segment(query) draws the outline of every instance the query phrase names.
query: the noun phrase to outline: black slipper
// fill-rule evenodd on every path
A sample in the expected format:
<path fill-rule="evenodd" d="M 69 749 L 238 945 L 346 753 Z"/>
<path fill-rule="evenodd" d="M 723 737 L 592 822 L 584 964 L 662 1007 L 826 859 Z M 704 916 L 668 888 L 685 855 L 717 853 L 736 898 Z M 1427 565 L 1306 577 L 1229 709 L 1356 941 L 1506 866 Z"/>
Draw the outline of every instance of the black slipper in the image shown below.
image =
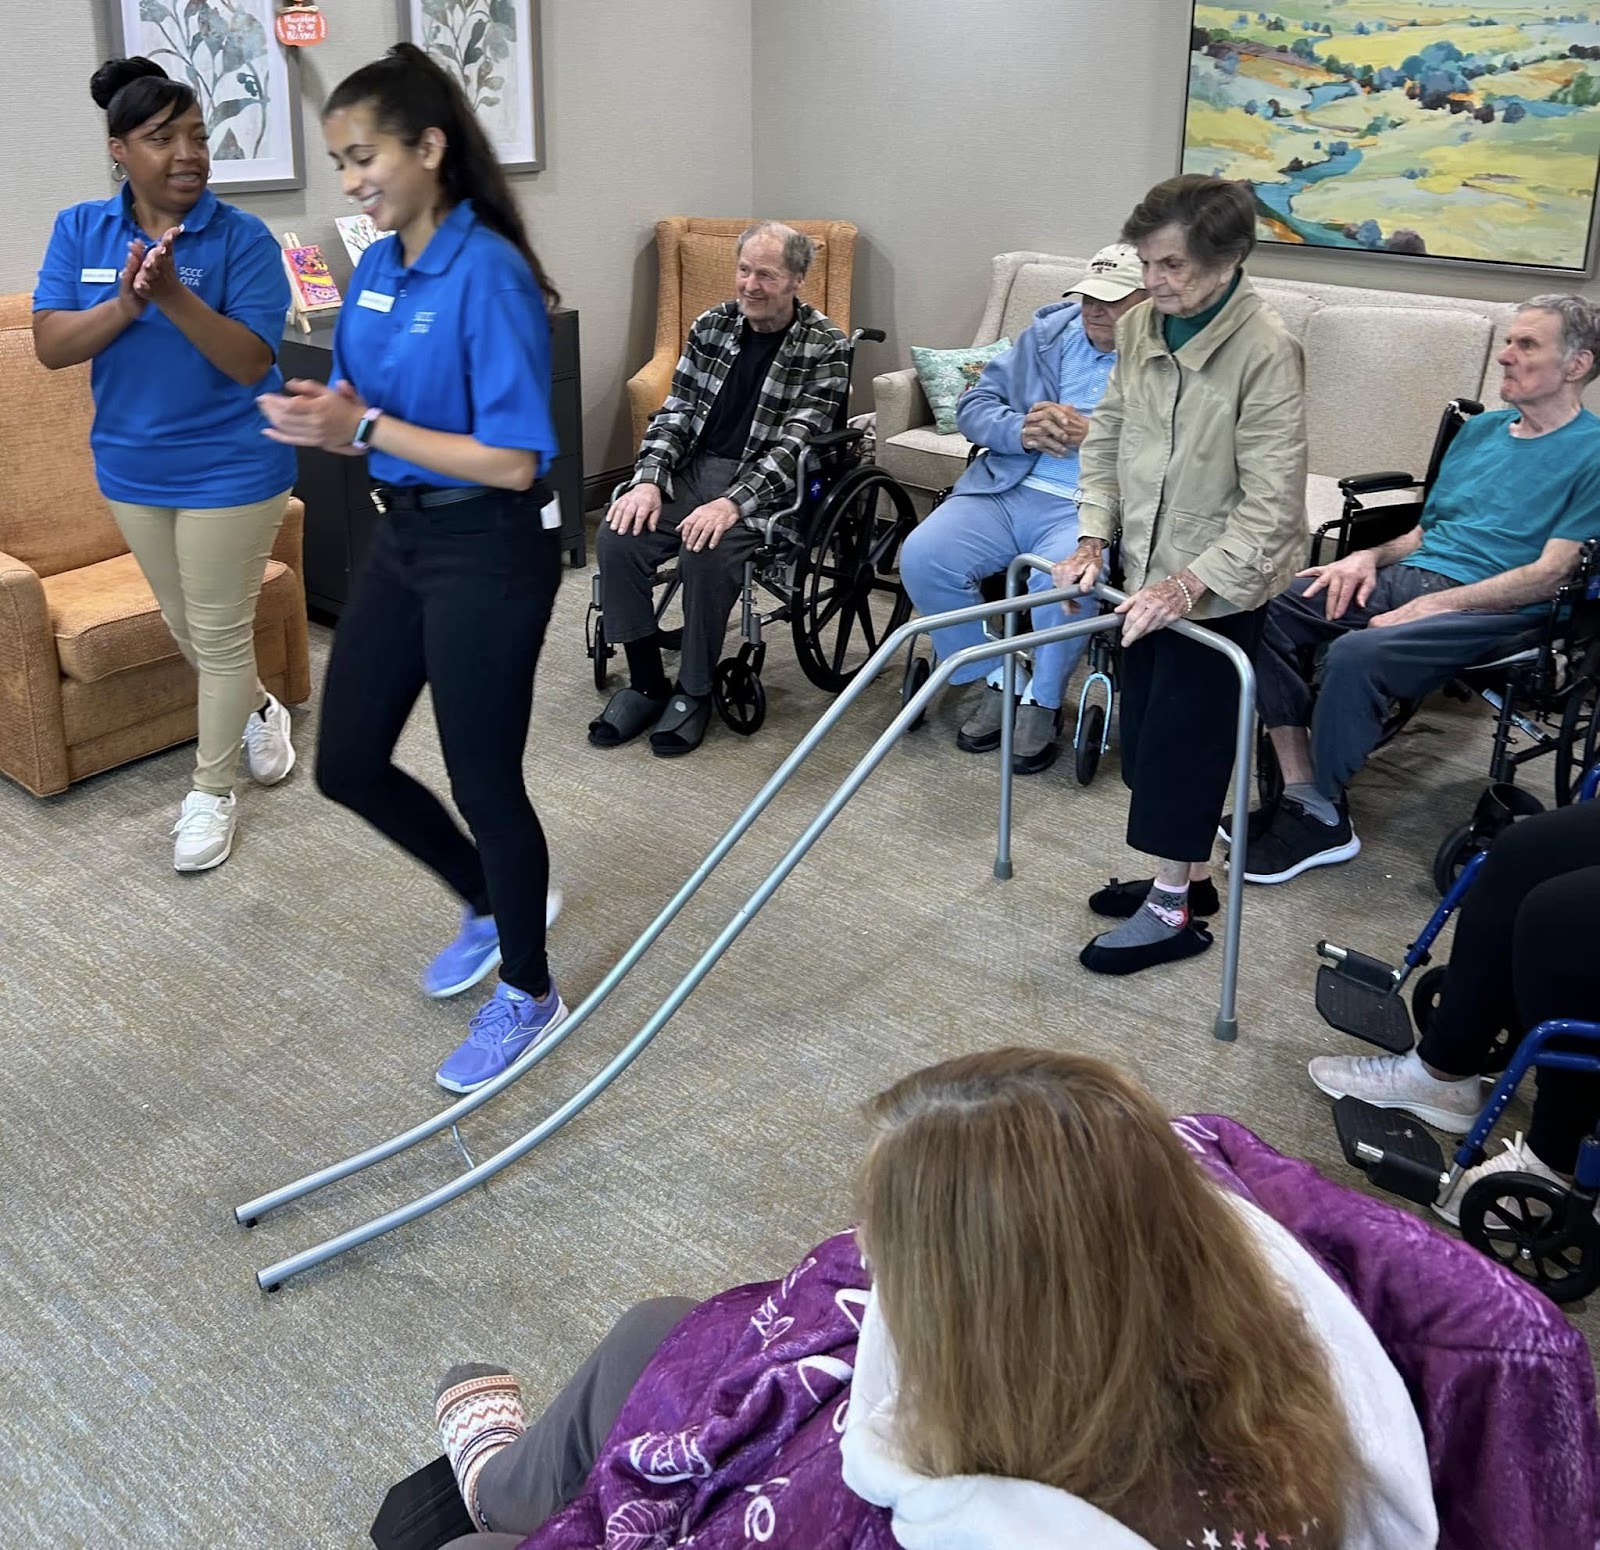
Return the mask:
<path fill-rule="evenodd" d="M 1145 901 L 1154 880 L 1145 879 L 1122 882 L 1113 877 L 1109 885 L 1090 896 L 1089 907 L 1093 912 L 1104 917 L 1125 919 L 1133 917 Z M 1220 912 L 1220 900 L 1213 880 L 1204 879 L 1189 885 L 1188 903 L 1192 918 L 1207 919 Z"/>
<path fill-rule="evenodd" d="M 1212 933 L 1192 921 L 1183 930 L 1156 942 L 1133 947 L 1111 948 L 1099 946 L 1101 938 L 1095 938 L 1083 948 L 1080 954 L 1080 962 L 1093 972 L 1110 975 L 1125 975 L 1139 972 L 1147 968 L 1196 956 L 1208 949 L 1213 943 Z"/>
<path fill-rule="evenodd" d="M 712 708 L 711 697 L 697 698 L 679 691 L 673 694 L 650 737 L 652 752 L 660 757 L 676 757 L 692 752 L 701 745 L 708 727 Z"/>
<path fill-rule="evenodd" d="M 588 723 L 588 740 L 592 745 L 600 747 L 616 747 L 634 739 L 655 725 L 661 716 L 666 696 L 653 696 L 631 687 L 624 687 L 616 692 L 608 702 L 600 717 Z"/>

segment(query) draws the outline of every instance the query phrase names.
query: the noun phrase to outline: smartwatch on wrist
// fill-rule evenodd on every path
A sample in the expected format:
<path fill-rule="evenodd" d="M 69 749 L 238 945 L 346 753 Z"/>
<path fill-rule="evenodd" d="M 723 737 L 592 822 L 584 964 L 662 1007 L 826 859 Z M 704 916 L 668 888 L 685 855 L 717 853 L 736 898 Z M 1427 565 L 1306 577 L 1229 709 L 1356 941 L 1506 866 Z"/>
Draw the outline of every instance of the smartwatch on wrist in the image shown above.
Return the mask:
<path fill-rule="evenodd" d="M 377 422 L 384 412 L 381 408 L 368 407 L 359 422 L 350 444 L 354 448 L 363 451 L 369 450 L 372 434 Z"/>

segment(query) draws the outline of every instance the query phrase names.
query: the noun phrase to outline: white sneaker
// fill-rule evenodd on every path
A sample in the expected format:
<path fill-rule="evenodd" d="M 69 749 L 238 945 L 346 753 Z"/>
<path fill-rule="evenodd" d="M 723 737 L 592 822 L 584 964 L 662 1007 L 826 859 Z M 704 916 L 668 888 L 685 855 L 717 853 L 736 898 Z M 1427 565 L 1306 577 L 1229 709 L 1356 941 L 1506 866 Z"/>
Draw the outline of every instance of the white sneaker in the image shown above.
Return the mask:
<path fill-rule="evenodd" d="M 296 762 L 296 753 L 291 740 L 291 720 L 286 708 L 268 693 L 265 713 L 253 711 L 247 721 L 242 741 L 250 774 L 257 783 L 266 786 L 275 784 L 287 776 Z"/>
<path fill-rule="evenodd" d="M 236 801 L 234 796 L 221 797 L 198 791 L 191 791 L 184 801 L 172 833 L 176 837 L 173 865 L 178 872 L 196 872 L 213 868 L 228 859 L 236 828 Z"/>
<path fill-rule="evenodd" d="M 1525 1146 L 1522 1133 L 1518 1132 L 1513 1140 L 1502 1139 L 1501 1143 L 1505 1150 L 1463 1173 L 1445 1199 L 1434 1203 L 1430 1209 L 1452 1226 L 1460 1227 L 1459 1217 L 1462 1201 L 1468 1189 L 1482 1178 L 1513 1171 L 1532 1174 L 1566 1187 L 1566 1182 Z"/>
<path fill-rule="evenodd" d="M 1436 1128 L 1455 1135 L 1465 1135 L 1471 1128 L 1480 1110 L 1480 1086 L 1477 1077 L 1456 1081 L 1441 1080 L 1428 1073 L 1414 1050 L 1404 1055 L 1338 1057 L 1327 1056 L 1311 1059 L 1307 1071 L 1317 1088 L 1334 1099 L 1350 1095 L 1381 1109 L 1400 1109 Z"/>

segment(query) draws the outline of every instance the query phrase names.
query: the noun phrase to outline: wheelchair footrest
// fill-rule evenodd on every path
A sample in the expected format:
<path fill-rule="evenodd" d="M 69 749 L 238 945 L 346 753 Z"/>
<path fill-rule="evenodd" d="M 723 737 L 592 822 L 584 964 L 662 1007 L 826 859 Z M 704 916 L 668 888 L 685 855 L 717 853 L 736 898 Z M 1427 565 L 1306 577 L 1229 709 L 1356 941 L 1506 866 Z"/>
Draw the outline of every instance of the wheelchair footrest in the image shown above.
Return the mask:
<path fill-rule="evenodd" d="M 1392 1053 L 1405 1053 L 1413 1047 L 1413 1032 L 1410 1014 L 1404 1000 L 1392 987 L 1384 989 L 1328 965 L 1319 967 L 1316 984 L 1316 1003 L 1318 1011 L 1331 1026 Z"/>
<path fill-rule="evenodd" d="M 1436 1200 L 1445 1168 L 1442 1148 L 1420 1121 L 1400 1111 L 1380 1108 L 1348 1095 L 1333 1101 L 1333 1118 L 1340 1143 L 1348 1162 L 1367 1173 L 1374 1186 L 1423 1205 Z"/>

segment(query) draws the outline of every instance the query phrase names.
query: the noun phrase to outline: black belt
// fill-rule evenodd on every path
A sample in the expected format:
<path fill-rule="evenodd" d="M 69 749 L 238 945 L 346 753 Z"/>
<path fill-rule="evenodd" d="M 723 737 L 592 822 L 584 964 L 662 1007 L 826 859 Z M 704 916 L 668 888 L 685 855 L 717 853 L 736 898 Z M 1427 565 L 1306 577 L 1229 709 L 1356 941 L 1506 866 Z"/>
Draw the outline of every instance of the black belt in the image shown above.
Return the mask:
<path fill-rule="evenodd" d="M 484 486 L 457 486 L 445 487 L 373 485 L 371 492 L 373 503 L 378 511 L 431 509 L 492 495 L 504 495 L 509 492 Z"/>

